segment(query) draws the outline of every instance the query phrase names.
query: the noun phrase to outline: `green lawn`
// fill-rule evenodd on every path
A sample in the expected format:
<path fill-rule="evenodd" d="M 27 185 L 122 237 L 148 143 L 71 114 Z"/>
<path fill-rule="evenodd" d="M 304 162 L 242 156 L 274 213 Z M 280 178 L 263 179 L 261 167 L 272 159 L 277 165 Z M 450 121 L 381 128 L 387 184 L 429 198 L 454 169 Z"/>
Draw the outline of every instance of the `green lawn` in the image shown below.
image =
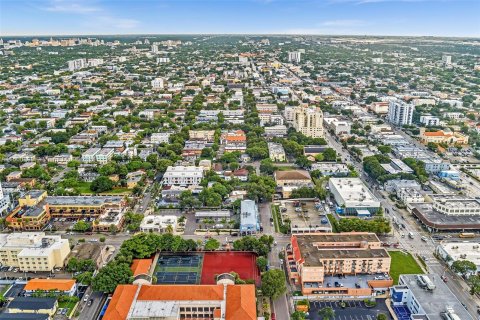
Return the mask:
<path fill-rule="evenodd" d="M 279 227 L 280 222 L 277 220 L 280 218 L 279 215 L 279 207 L 277 206 L 272 206 L 272 212 L 271 212 L 274 223 L 274 228 L 276 233 L 280 232 Z"/>
<path fill-rule="evenodd" d="M 332 227 L 332 231 L 333 233 L 337 233 L 338 231 L 336 225 L 336 220 L 334 216 L 332 215 L 334 214 L 327 214 L 327 217 Z"/>
<path fill-rule="evenodd" d="M 389 251 L 391 258 L 391 263 L 390 274 L 394 281 L 394 284 L 398 284 L 398 281 L 400 274 L 424 274 L 421 268 L 411 254 L 409 253 L 406 254 L 400 251 Z"/>
<path fill-rule="evenodd" d="M 77 186 L 75 188 L 80 194 L 85 195 L 89 195 L 94 193 L 90 190 L 90 188 L 91 182 L 78 182 Z M 116 188 L 106 192 L 100 194 L 106 195 L 115 194 L 127 194 L 131 193 L 131 190 L 125 187 L 126 188 Z"/>

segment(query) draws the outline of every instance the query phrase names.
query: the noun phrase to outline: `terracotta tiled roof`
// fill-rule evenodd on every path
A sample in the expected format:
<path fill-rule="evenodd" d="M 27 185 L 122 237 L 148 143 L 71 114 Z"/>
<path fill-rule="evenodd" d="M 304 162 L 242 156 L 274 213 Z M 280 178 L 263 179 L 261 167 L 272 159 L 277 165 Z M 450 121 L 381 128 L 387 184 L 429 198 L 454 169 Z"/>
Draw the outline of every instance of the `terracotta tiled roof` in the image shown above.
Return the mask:
<path fill-rule="evenodd" d="M 71 290 L 75 283 L 75 280 L 65 279 L 66 280 L 60 279 L 33 279 L 29 280 L 25 286 L 24 290 L 28 291 L 43 290 L 47 290 L 67 291 Z"/>
<path fill-rule="evenodd" d="M 103 318 L 105 320 L 124 320 L 126 319 L 132 303 L 134 300 L 138 287 L 137 285 L 119 285 L 116 289 L 109 304 L 105 314 Z"/>
<path fill-rule="evenodd" d="M 148 274 L 151 266 L 152 264 L 152 260 L 150 259 L 133 259 L 133 261 L 131 267 L 130 267 L 133 273 L 133 277 L 141 274 Z"/>
<path fill-rule="evenodd" d="M 255 285 L 234 285 L 236 286 L 229 285 L 227 288 L 226 317 L 226 320 L 253 320 L 257 319 L 256 310 L 255 289 Z"/>
<path fill-rule="evenodd" d="M 143 285 L 138 295 L 137 300 L 158 300 L 171 301 L 194 300 L 202 301 L 203 300 L 223 300 L 223 285 L 150 285 Z"/>

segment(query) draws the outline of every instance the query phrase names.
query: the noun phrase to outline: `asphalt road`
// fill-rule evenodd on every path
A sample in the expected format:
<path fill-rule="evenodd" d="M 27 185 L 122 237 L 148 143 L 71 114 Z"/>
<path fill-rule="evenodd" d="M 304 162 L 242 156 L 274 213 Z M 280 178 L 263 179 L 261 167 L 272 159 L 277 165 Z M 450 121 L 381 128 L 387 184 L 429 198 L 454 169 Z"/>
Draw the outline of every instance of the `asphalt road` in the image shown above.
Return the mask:
<path fill-rule="evenodd" d="M 381 203 L 386 212 L 385 216 L 393 221 L 394 216 L 399 223 L 405 224 L 405 228 L 399 229 L 393 228 L 393 237 L 389 242 L 396 243 L 400 243 L 400 248 L 408 251 L 412 253 L 426 258 L 427 272 L 435 274 L 439 276 L 445 275 L 447 278 L 447 285 L 454 295 L 467 306 L 469 312 L 475 319 L 476 315 L 477 306 L 480 306 L 480 299 L 470 295 L 468 286 L 463 279 L 453 273 L 433 255 L 437 244 L 431 239 L 430 234 L 423 230 L 414 217 L 405 210 L 397 209 L 388 197 L 388 193 L 377 189 L 374 184 L 368 183 L 371 190 Z M 369 179 L 366 175 L 361 164 L 352 159 L 346 150 L 342 150 L 342 145 L 335 140 L 327 131 L 326 133 L 326 141 L 345 159 L 350 159 L 352 163 L 360 174 L 363 180 Z M 421 241 L 422 236 L 428 237 L 428 241 Z M 409 231 L 413 234 L 413 240 L 408 237 Z M 406 137 L 406 133 L 401 133 L 406 139 L 413 140 L 410 138 Z M 401 234 L 405 234 L 403 239 Z M 411 143 L 417 144 L 416 141 Z"/>
<path fill-rule="evenodd" d="M 89 294 L 89 299 L 93 299 L 92 305 L 88 306 L 86 301 L 85 303 L 82 298 L 80 302 L 80 306 L 78 308 L 79 312 L 80 310 L 79 320 L 95 320 L 101 310 L 99 309 L 102 307 L 105 300 L 105 295 L 100 292 L 94 292 L 92 293 L 90 287 L 85 294 Z"/>

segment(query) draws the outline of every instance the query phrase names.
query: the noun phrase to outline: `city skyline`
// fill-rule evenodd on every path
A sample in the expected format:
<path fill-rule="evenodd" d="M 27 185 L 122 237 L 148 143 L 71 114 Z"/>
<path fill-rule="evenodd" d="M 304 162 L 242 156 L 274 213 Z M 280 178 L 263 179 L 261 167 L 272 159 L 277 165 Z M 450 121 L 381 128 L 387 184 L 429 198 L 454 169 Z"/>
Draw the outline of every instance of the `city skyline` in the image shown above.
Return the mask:
<path fill-rule="evenodd" d="M 307 0 L 292 3 L 285 0 L 179 1 L 164 0 L 160 1 L 68 1 L 60 0 L 8 1 L 2 0 L 0 4 L 0 36 L 81 35 L 146 34 L 293 34 L 413 36 L 480 37 L 480 23 L 476 16 L 480 9 L 480 2 L 468 0 L 457 1 L 441 0 Z"/>

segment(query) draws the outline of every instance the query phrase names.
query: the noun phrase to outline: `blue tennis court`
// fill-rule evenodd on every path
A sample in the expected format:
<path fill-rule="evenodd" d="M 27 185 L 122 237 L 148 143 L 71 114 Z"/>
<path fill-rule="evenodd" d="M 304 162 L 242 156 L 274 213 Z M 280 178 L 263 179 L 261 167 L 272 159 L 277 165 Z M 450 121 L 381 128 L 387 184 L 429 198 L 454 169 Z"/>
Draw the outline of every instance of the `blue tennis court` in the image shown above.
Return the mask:
<path fill-rule="evenodd" d="M 411 313 L 407 307 L 405 306 L 393 306 L 394 311 L 397 316 L 399 320 L 408 320 L 412 319 L 410 317 Z"/>

